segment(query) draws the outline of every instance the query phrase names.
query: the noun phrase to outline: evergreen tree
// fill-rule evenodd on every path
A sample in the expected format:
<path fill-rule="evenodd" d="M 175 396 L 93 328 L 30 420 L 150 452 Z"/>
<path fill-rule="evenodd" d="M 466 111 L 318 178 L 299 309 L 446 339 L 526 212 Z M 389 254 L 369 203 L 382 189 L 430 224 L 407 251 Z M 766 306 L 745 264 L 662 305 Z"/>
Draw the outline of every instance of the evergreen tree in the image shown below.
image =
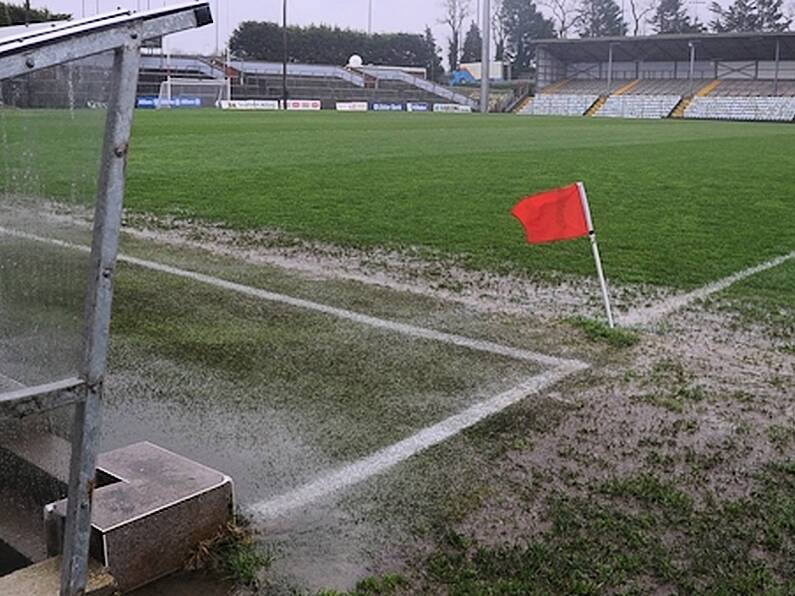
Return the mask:
<path fill-rule="evenodd" d="M 473 21 L 465 37 L 461 59 L 462 64 L 463 63 L 481 62 L 482 40 L 480 29 L 477 24 Z"/>
<path fill-rule="evenodd" d="M 7 26 L 22 25 L 28 23 L 34 23 L 52 21 L 70 20 L 72 15 L 51 13 L 46 9 L 34 9 L 26 10 L 24 6 L 13 4 L 6 2 L 0 2 L 0 26 Z"/>
<path fill-rule="evenodd" d="M 534 40 L 555 38 L 555 26 L 553 22 L 542 14 L 532 0 L 502 0 L 502 12 L 503 28 L 505 32 L 506 46 L 515 54 L 514 67 L 519 71 L 528 71 L 534 56 L 533 50 L 530 44 Z"/>
<path fill-rule="evenodd" d="M 622 17 L 620 8 L 614 0 L 582 0 L 577 15 L 578 31 L 581 37 L 588 38 L 615 36 L 622 36 L 627 34 L 627 26 Z"/>
<path fill-rule="evenodd" d="M 783 12 L 782 0 L 757 0 L 758 22 L 758 30 L 765 32 L 779 32 L 788 30 L 792 23 L 792 19 L 785 16 Z"/>
<path fill-rule="evenodd" d="M 660 0 L 656 10 L 648 22 L 656 33 L 660 34 L 683 33 L 695 33 L 702 32 L 706 29 L 698 21 L 692 22 L 687 14 L 687 10 L 681 0 Z"/>
<path fill-rule="evenodd" d="M 714 14 L 714 19 L 710 24 L 711 28 L 716 32 L 751 32 L 760 30 L 760 26 L 757 5 L 751 0 L 735 0 L 729 7 L 725 9 L 716 2 L 711 3 L 710 11 Z"/>
<path fill-rule="evenodd" d="M 302 63 L 344 65 L 353 54 L 360 54 L 367 63 L 394 66 L 419 66 L 427 68 L 433 63 L 433 69 L 438 73 L 441 69 L 432 61 L 439 56 L 431 36 L 431 43 L 425 35 L 400 33 L 368 35 L 364 32 L 321 26 L 297 27 L 288 27 L 289 39 L 289 60 Z M 283 52 L 281 27 L 275 23 L 249 21 L 240 24 L 230 40 L 230 48 L 237 58 L 281 62 Z M 429 49 L 432 43 L 434 50 Z"/>
<path fill-rule="evenodd" d="M 424 35 L 425 55 L 425 67 L 430 80 L 438 81 L 444 74 L 444 69 L 438 47 L 434 36 L 430 26 L 426 26 Z"/>

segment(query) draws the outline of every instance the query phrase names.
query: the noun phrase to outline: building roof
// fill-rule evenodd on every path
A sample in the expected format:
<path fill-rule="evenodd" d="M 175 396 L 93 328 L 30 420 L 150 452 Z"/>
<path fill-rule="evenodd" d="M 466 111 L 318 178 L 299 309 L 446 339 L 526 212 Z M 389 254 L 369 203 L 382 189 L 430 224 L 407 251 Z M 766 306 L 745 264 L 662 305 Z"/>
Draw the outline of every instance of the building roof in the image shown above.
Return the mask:
<path fill-rule="evenodd" d="M 560 39 L 536 40 L 533 46 L 542 47 L 555 57 L 565 62 L 607 62 L 609 49 L 612 45 L 614 61 L 682 61 L 689 60 L 691 42 L 696 46 L 696 60 L 740 61 L 775 60 L 777 42 L 779 44 L 781 60 L 795 60 L 795 31 L 775 33 L 674 34 L 635 37 L 617 37 L 586 39 Z"/>

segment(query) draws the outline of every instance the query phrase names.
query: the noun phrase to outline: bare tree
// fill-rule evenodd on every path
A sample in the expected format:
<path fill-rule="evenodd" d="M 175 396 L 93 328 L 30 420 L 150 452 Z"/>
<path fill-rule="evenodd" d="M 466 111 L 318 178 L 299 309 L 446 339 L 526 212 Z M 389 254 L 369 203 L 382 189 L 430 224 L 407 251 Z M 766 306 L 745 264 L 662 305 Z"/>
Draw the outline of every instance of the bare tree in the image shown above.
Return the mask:
<path fill-rule="evenodd" d="M 629 0 L 633 24 L 633 30 L 632 35 L 637 37 L 640 33 L 640 27 L 646 16 L 655 11 L 657 7 L 657 0 Z"/>
<path fill-rule="evenodd" d="M 493 35 L 496 45 L 496 51 L 495 58 L 498 60 L 503 60 L 506 47 L 506 41 L 507 33 L 505 25 L 505 18 L 503 6 L 503 0 L 492 0 L 492 9 L 491 22 Z"/>
<path fill-rule="evenodd" d="M 451 72 L 457 70 L 462 46 L 464 24 L 467 19 L 472 13 L 471 0 L 441 0 L 441 5 L 444 11 L 444 16 L 439 22 L 450 27 L 449 50 L 449 63 Z"/>
<path fill-rule="evenodd" d="M 559 37 L 564 38 L 568 37 L 568 33 L 576 26 L 582 17 L 579 13 L 578 0 L 542 0 L 538 3 L 547 8 L 550 12 L 555 23 L 556 31 Z"/>

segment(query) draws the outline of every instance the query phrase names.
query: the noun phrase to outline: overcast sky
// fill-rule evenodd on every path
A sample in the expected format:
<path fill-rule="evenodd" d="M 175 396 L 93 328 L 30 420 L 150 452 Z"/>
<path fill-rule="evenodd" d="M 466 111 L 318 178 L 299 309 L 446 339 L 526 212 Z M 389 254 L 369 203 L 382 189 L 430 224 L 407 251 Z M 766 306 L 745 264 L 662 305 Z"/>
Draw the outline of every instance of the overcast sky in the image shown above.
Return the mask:
<path fill-rule="evenodd" d="M 373 27 L 376 32 L 422 32 L 427 23 L 433 27 L 439 45 L 446 48 L 447 29 L 437 23 L 442 13 L 439 0 L 373 0 Z M 368 0 L 288 0 L 290 9 L 288 20 L 292 24 L 304 25 L 321 23 L 362 30 L 366 30 L 368 22 Z M 219 33 L 222 48 L 229 34 L 242 20 L 261 20 L 280 21 L 282 0 L 210 0 L 216 19 L 220 21 Z M 71 13 L 78 17 L 85 11 L 88 16 L 96 13 L 98 5 L 102 13 L 119 7 L 136 9 L 179 3 L 183 0 L 31 0 L 35 7 L 46 7 L 53 11 Z M 173 36 L 171 49 L 205 53 L 211 53 L 216 45 L 216 29 L 208 27 L 197 31 Z M 690 7 L 691 16 L 697 12 L 703 21 L 709 21 L 706 0 L 684 0 Z M 626 4 L 627 15 L 626 20 L 630 21 L 628 0 Z M 473 9 L 480 0 L 471 0 Z M 730 0 L 721 0 L 721 4 L 726 4 Z"/>

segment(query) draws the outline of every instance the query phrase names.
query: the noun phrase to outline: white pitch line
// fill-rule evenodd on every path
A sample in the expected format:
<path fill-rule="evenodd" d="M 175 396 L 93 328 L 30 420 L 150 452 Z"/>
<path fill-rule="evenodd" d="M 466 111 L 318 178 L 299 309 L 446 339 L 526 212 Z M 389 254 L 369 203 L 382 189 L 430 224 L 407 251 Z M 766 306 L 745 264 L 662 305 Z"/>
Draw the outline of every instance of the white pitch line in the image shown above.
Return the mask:
<path fill-rule="evenodd" d="M 511 347 L 484 340 L 479 340 L 407 324 L 387 320 L 282 294 L 276 293 L 156 262 L 120 254 L 117 260 L 150 270 L 186 279 L 263 300 L 321 313 L 360 324 L 412 337 L 445 343 L 477 351 L 495 354 L 517 360 L 536 363 L 553 368 L 564 366 L 583 366 L 583 362 Z M 56 239 L 43 237 L 3 227 L 0 227 L 0 234 L 85 252 L 90 252 L 90 247 Z"/>
<path fill-rule="evenodd" d="M 733 285 L 754 275 L 779 266 L 787 261 L 795 258 L 795 251 L 788 254 L 780 256 L 760 264 L 735 273 L 727 277 L 690 292 L 674 296 L 658 304 L 645 308 L 634 310 L 621 318 L 621 323 L 630 326 L 641 326 L 653 324 L 674 312 L 702 299 L 724 290 Z"/>
<path fill-rule="evenodd" d="M 250 513 L 262 519 L 274 519 L 314 503 L 332 494 L 353 486 L 388 470 L 418 454 L 442 443 L 465 430 L 523 400 L 531 395 L 539 393 L 574 373 L 587 369 L 587 364 L 560 367 L 536 376 L 517 386 L 488 400 L 476 404 L 467 409 L 371 455 L 322 476 L 297 489 L 247 507 Z"/>
<path fill-rule="evenodd" d="M 335 471 L 329 473 L 292 492 L 250 506 L 253 514 L 263 517 L 275 517 L 309 504 L 382 473 L 417 454 L 437 445 L 534 394 L 537 394 L 573 374 L 588 369 L 590 365 L 578 360 L 560 358 L 448 333 L 382 319 L 240 284 L 156 262 L 119 254 L 119 260 L 133 265 L 264 300 L 322 313 L 342 319 L 408 336 L 451 344 L 457 346 L 548 366 L 552 369 L 488 400 L 479 403 L 435 425 L 426 428 L 406 439 Z M 0 234 L 90 253 L 90 247 L 1 227 Z"/>
<path fill-rule="evenodd" d="M 14 386 L 18 388 L 24 388 L 25 386 L 24 384 L 4 374 L 0 373 L 0 381 L 4 381 L 8 384 Z"/>

